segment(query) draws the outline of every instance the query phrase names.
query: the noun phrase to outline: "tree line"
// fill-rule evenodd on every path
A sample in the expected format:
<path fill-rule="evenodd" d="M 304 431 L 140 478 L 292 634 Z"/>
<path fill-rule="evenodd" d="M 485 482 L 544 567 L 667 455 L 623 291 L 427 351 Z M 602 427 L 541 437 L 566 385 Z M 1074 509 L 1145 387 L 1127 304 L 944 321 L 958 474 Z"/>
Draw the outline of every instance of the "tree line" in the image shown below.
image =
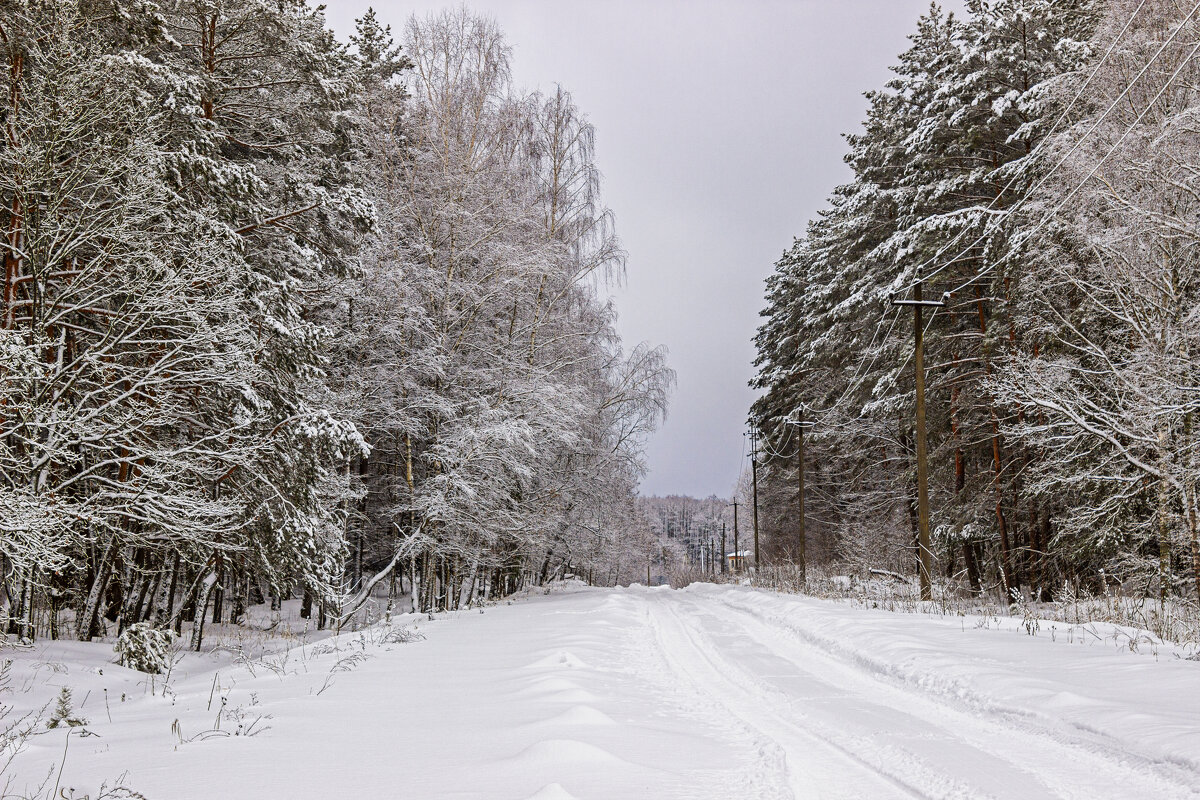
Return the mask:
<path fill-rule="evenodd" d="M 0 8 L 0 46 L 6 63 L 0 151 L 4 277 L 0 311 L 0 543 L 8 633 L 92 638 L 142 621 L 179 631 L 190 621 L 192 647 L 200 648 L 204 622 L 239 622 L 251 604 L 303 596 L 302 616 L 337 625 L 375 593 L 409 591 L 413 610 L 446 609 L 610 561 L 613 547 L 649 554 L 654 539 L 634 506 L 645 438 L 664 416 L 673 377 L 660 347 L 623 348 L 603 285 L 622 276 L 625 257 L 601 194 L 592 126 L 566 90 L 520 94 L 511 84 L 511 51 L 495 23 L 463 9 L 408 21 L 397 45 L 388 26 L 369 10 L 348 43 L 337 41 L 318 9 L 301 0 L 17 0 Z"/>
<path fill-rule="evenodd" d="M 846 138 L 853 180 L 835 190 L 827 207 L 776 264 L 759 333 L 756 386 L 764 391 L 750 415 L 763 436 L 763 525 L 778 559 L 794 549 L 801 430 L 809 559 L 915 572 L 917 527 L 913 314 L 894 299 L 946 299 L 923 317 L 933 544 L 939 570 L 956 585 L 1048 600 L 1065 583 L 1099 592 L 1120 583 L 1127 592 L 1167 599 L 1200 595 L 1200 448 L 1198 444 L 1200 313 L 1200 138 L 1200 5 L 1162 0 L 969 0 L 961 18 L 931 6 L 884 88 L 870 93 L 864 129 Z"/>

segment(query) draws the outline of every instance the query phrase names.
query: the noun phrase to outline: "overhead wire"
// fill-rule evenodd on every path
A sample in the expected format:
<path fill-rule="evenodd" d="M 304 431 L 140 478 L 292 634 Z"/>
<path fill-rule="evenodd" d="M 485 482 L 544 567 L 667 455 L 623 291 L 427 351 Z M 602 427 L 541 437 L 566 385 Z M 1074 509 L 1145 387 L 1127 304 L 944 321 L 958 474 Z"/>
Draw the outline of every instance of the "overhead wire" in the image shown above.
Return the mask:
<path fill-rule="evenodd" d="M 809 421 L 814 425 L 822 421 L 838 408 L 848 395 L 857 388 L 865 378 L 867 371 L 873 367 L 882 350 L 873 348 L 884 323 L 888 320 L 888 314 L 885 313 L 877 324 L 871 341 L 868 345 L 868 351 L 874 350 L 869 365 L 864 368 L 865 359 L 859 361 L 859 365 L 847 386 L 838 398 L 823 411 L 817 413 L 817 418 Z M 900 316 L 897 306 L 893 313 L 892 322 L 882 341 L 886 341 L 891 335 Z M 809 410 L 806 404 L 802 403 L 804 410 Z"/>
<path fill-rule="evenodd" d="M 1046 173 L 1011 207 L 989 221 L 979 237 L 950 260 L 929 274 L 906 286 L 905 290 L 915 287 L 918 282 L 929 279 L 962 260 L 977 245 L 985 239 L 994 226 L 1011 215 L 1051 178 L 1098 128 L 1153 65 L 1200 9 L 1199 0 L 1187 16 L 1104 112 L 1055 165 Z M 1049 144 L 1053 135 L 1070 114 L 1145 7 L 1149 0 L 1142 0 L 1079 89 L 1039 144 L 1023 161 L 1022 165 L 983 212 L 991 211 L 1002 197 L 1034 162 L 1033 157 Z M 881 348 L 875 350 L 869 360 L 861 359 L 854 375 L 838 398 L 810 423 L 815 424 L 824 420 L 859 386 L 882 352 Z M 1120 140 L 1082 182 L 1055 209 L 1055 214 L 1088 182 L 1151 108 L 1152 102 Z M 966 228 L 930 258 L 917 267 L 918 272 L 941 257 L 966 235 Z M 873 350 L 880 331 L 889 317 L 885 313 L 876 326 L 868 351 Z M 990 271 L 993 264 L 950 292 L 956 292 L 970 285 Z M 890 337 L 900 316 L 898 306 L 883 341 Z M 1182 64 L 1156 97 L 1155 103 L 1182 69 Z M 923 328 L 926 333 L 936 315 L 936 308 Z M 1047 222 L 1050 217 L 1044 217 L 1034 233 Z M 911 353 L 899 368 L 903 369 L 912 357 Z M 807 411 L 811 410 L 802 401 L 800 407 Z M 1200 49 L 1200 42 L 1192 55 Z"/>
<path fill-rule="evenodd" d="M 1005 193 L 1013 187 L 1026 169 L 1036 162 L 1034 158 L 1043 148 L 1048 146 L 1051 138 L 1061 124 L 1068 118 L 1071 111 L 1095 78 L 1146 5 L 1149 0 L 1142 0 L 1134 12 L 1110 45 L 1103 56 L 1093 69 L 1091 73 L 1077 91 L 1070 102 L 1036 147 L 1022 160 L 1022 164 L 1008 182 L 997 194 L 982 213 L 992 211 Z M 929 275 L 920 277 L 904 287 L 903 291 L 911 290 L 920 280 L 926 280 L 939 273 L 958 260 L 986 237 L 988 229 L 985 225 L 985 231 L 973 242 L 947 263 L 940 266 Z M 915 268 L 919 277 L 921 271 L 939 259 L 965 236 L 968 229 L 964 228 L 947 244 L 940 249 L 931 257 Z M 1101 120 L 1121 101 L 1119 97 L 1105 113 Z M 1077 146 L 1095 129 L 1095 125 L 1091 130 L 1083 136 Z M 1161 51 L 1146 65 L 1147 69 L 1162 52 Z M 1007 209 L 1001 216 L 1006 216 L 1014 209 Z M 1054 167 L 1048 175 L 1053 173 L 1058 167 Z M 1193 12 L 1200 8 L 1199 2 Z M 1041 182 L 1035 188 L 1040 188 Z"/>
<path fill-rule="evenodd" d="M 1192 10 L 1130 82 L 1091 126 L 1072 146 L 1064 156 L 1010 207 L 988 221 L 980 235 L 952 259 L 942 264 L 928 275 L 920 277 L 905 289 L 912 288 L 918 281 L 930 279 L 966 257 L 973 248 L 985 240 L 994 229 L 1029 201 L 1070 158 L 1100 126 L 1166 50 L 1176 37 L 1200 10 L 1200 1 Z M 1122 32 L 1122 36 L 1142 8 L 1141 4 Z M 992 202 L 995 203 L 1011 185 L 1011 181 Z M 1048 133 L 1040 144 L 1039 148 L 1051 140 Z M 932 260 L 917 268 L 918 272 Z M 1119 41 L 1119 37 L 1114 42 L 1113 47 Z M 1028 160 L 1024 163 L 1033 163 Z"/>
<path fill-rule="evenodd" d="M 1143 109 L 1118 140 L 1092 168 L 1084 179 L 1077 184 L 1053 209 L 1050 213 L 1043 215 L 1037 225 L 1028 232 L 1023 234 L 1023 238 L 1029 238 L 1039 232 L 1052 220 L 1056 218 L 1058 214 L 1075 195 L 1087 185 L 1105 163 L 1112 157 L 1171 86 L 1182 71 L 1200 52 L 1200 40 L 1160 89 L 1153 99 Z M 995 263 L 991 263 L 981 269 L 969 279 L 953 289 L 951 293 L 957 292 L 971 285 L 991 272 L 996 267 Z M 1200 9 L 1199 1 L 1192 13 Z"/>
<path fill-rule="evenodd" d="M 1013 187 L 1023 171 L 1034 162 L 1032 157 L 1048 144 L 1050 138 L 1062 123 L 1069 118 L 1070 113 L 1091 84 L 1146 5 L 1149 0 L 1142 0 L 1111 43 L 1103 56 L 1077 91 L 1074 96 L 1035 149 L 1025 158 L 1022 165 L 984 211 L 991 211 L 1004 193 Z M 826 417 L 853 391 L 857 389 L 866 372 L 873 367 L 879 356 L 879 350 L 870 359 L 869 365 L 864 368 L 864 361 L 860 360 L 859 365 L 849 383 L 838 399 L 823 412 L 819 412 L 818 418 L 813 423 L 820 422 Z M 953 240 L 942 248 L 933 256 L 917 268 L 918 272 L 938 259 L 963 238 L 967 231 L 965 227 Z M 988 230 L 986 227 L 984 233 L 962 252 L 949 262 L 941 266 L 925 279 L 939 273 L 958 261 L 987 235 Z M 1100 121 L 1109 114 L 1124 95 L 1166 48 L 1169 39 L 1126 90 L 1106 111 Z M 1074 151 L 1073 147 L 1066 157 L 1038 183 L 1031 192 L 1040 187 L 1048 177 L 1064 163 Z M 868 346 L 868 351 L 872 348 L 880 330 L 887 319 L 886 313 L 877 325 L 871 342 Z M 884 339 L 885 341 L 891 334 L 899 317 L 898 311 Z M 1076 149 L 1096 127 L 1085 134 L 1076 145 Z M 1200 2 L 1197 3 L 1188 19 L 1200 9 Z M 905 291 L 914 287 L 916 282 L 905 287 Z M 1005 212 L 1005 216 L 1015 210 L 1015 206 Z"/>

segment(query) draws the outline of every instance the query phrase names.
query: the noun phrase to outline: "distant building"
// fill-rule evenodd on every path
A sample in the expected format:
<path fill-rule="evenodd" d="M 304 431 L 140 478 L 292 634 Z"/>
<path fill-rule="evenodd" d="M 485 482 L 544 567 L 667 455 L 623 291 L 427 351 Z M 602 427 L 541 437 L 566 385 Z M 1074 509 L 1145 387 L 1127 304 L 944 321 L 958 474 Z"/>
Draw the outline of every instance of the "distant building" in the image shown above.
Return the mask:
<path fill-rule="evenodd" d="M 726 560 L 729 569 L 735 571 L 744 571 L 747 566 L 752 562 L 753 556 L 753 551 L 745 550 L 726 553 Z"/>

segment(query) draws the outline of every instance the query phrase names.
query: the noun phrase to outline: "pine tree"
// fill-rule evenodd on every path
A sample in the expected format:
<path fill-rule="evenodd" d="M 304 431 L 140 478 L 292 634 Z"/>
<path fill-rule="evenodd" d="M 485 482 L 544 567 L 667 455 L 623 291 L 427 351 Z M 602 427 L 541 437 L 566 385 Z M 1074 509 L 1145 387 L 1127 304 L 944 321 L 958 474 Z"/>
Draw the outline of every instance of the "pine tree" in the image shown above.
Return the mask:
<path fill-rule="evenodd" d="M 986 379 L 1024 339 L 1009 303 L 1021 285 L 995 265 L 1009 258 L 1009 228 L 995 224 L 1006 208 L 1020 201 L 1047 166 L 1037 146 L 1062 112 L 1062 87 L 1083 66 L 1097 19 L 1096 3 L 1014 2 L 970 3 L 963 21 L 934 7 L 922 19 L 885 90 L 868 94 L 870 108 L 863 132 L 847 138 L 855 181 L 837 190 L 828 209 L 781 260 L 768 284 L 766 321 L 758 334 L 758 386 L 767 392 L 751 412 L 769 447 L 768 481 L 794 485 L 794 458 L 787 421 L 799 413 L 815 425 L 807 441 L 812 465 L 821 464 L 814 483 L 819 537 L 854 538 L 866 527 L 878 532 L 884 552 L 911 550 L 915 530 L 909 336 L 886 301 L 893 295 L 907 293 L 916 279 L 933 280 L 926 296 L 955 287 L 982 272 L 988 277 L 962 288 L 926 331 L 935 521 L 950 572 L 961 555 L 974 587 L 981 586 L 981 549 L 994 547 L 1002 585 L 1014 589 L 1024 580 L 1018 553 L 1040 546 L 1042 524 L 1014 525 L 1016 507 L 1049 501 L 1022 495 L 1018 465 L 1034 455 L 1008 453 L 1002 433 L 1009 420 Z"/>

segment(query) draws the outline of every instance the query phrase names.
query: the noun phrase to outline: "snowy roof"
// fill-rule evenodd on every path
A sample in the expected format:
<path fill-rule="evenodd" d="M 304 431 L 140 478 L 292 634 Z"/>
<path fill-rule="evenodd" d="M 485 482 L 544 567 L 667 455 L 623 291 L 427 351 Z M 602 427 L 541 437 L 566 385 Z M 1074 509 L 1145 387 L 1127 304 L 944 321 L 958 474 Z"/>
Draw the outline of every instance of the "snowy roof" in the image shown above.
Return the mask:
<path fill-rule="evenodd" d="M 726 558 L 732 558 L 737 557 L 748 558 L 753 556 L 753 552 L 746 550 L 737 551 L 726 553 Z"/>

